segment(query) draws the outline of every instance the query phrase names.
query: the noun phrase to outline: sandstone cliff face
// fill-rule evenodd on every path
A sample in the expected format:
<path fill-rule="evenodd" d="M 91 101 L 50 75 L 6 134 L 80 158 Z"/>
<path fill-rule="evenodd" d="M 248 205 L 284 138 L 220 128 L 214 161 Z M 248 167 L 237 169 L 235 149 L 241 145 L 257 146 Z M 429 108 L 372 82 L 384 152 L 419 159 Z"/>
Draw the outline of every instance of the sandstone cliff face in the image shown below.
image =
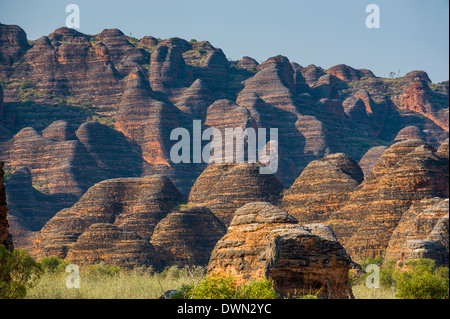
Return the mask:
<path fill-rule="evenodd" d="M 197 206 L 195 207 L 183 207 L 173 211 L 160 221 L 155 228 L 150 241 L 154 246 L 164 265 L 177 265 L 181 266 L 188 265 L 201 265 L 206 266 L 209 260 L 212 251 L 217 242 L 226 232 L 225 225 L 206 207 Z"/>
<path fill-rule="evenodd" d="M 275 203 L 282 197 L 283 187 L 273 174 L 260 174 L 258 164 L 210 164 L 197 179 L 189 194 L 188 201 L 188 205 L 207 206 L 225 225 L 229 225 L 236 209 L 249 202 L 258 201 L 266 201 Z"/>
<path fill-rule="evenodd" d="M 29 47 L 26 36 L 25 32 L 19 27 L 15 25 L 10 25 L 0 24 L 0 71 L 1 77 L 8 77 L 12 70 L 13 63 L 17 61 L 24 55 L 26 51 Z"/>
<path fill-rule="evenodd" d="M 29 169 L 25 167 L 19 167 L 14 170 L 6 184 L 6 192 L 7 198 L 10 203 L 9 208 L 10 233 L 13 234 L 16 248 L 31 250 L 34 237 L 45 224 L 60 210 L 75 203 L 79 197 L 73 195 L 61 193 L 52 195 L 46 194 L 36 189 L 33 185 L 31 174 Z"/>
<path fill-rule="evenodd" d="M 90 188 L 74 206 L 62 210 L 50 219 L 35 238 L 33 254 L 38 258 L 55 255 L 66 259 L 67 254 L 78 239 L 92 224 L 103 223 L 113 224 L 126 232 L 134 232 L 145 240 L 149 240 L 157 223 L 169 213 L 174 206 L 182 200 L 181 195 L 171 182 L 167 178 L 160 176 L 150 176 L 142 178 L 122 178 L 103 181 Z"/>
<path fill-rule="evenodd" d="M 253 279 L 272 278 L 276 289 L 284 294 L 307 293 L 314 293 L 331 298 L 351 298 L 352 294 L 348 281 L 348 276 L 351 260 L 328 227 L 324 225 L 313 225 L 299 226 L 297 220 L 280 209 L 268 203 L 254 202 L 245 205 L 237 210 L 225 236 L 218 242 L 212 253 L 208 268 L 208 274 L 233 274 L 239 283 L 247 282 Z"/>
<path fill-rule="evenodd" d="M 48 194 L 64 193 L 80 195 L 90 186 L 101 179 L 100 174 L 92 157 L 86 150 L 84 146 L 77 140 L 68 140 L 60 141 L 49 139 L 44 137 L 31 127 L 23 129 L 15 135 L 10 150 L 10 163 L 12 167 L 19 167 L 23 166 L 28 168 L 32 175 L 34 183 Z"/>
<path fill-rule="evenodd" d="M 419 78 L 420 77 L 415 77 L 413 81 L 405 90 L 404 94 L 399 97 L 398 107 L 419 113 L 432 120 L 436 124 L 448 132 L 449 128 L 448 117 L 448 108 L 444 109 L 439 108 L 431 102 L 431 95 L 432 93 L 427 81 Z"/>
<path fill-rule="evenodd" d="M 411 139 L 418 139 L 425 140 L 425 136 L 423 132 L 420 129 L 415 126 L 408 126 L 399 131 L 399 132 L 395 138 L 394 141 L 398 142 L 399 141 L 403 141 Z"/>
<path fill-rule="evenodd" d="M 7 216 L 8 208 L 7 208 L 5 187 L 3 181 L 4 175 L 3 166 L 3 162 L 0 162 L 0 244 L 5 246 L 9 250 L 13 250 L 12 236 L 9 233 L 9 228 Z"/>
<path fill-rule="evenodd" d="M 77 138 L 84 146 L 89 153 L 93 158 L 97 166 L 102 172 L 102 179 L 113 178 L 139 176 L 142 174 L 142 160 L 139 153 L 135 149 L 131 143 L 129 143 L 124 135 L 109 127 L 101 124 L 95 121 L 89 121 L 82 124 L 75 133 Z"/>

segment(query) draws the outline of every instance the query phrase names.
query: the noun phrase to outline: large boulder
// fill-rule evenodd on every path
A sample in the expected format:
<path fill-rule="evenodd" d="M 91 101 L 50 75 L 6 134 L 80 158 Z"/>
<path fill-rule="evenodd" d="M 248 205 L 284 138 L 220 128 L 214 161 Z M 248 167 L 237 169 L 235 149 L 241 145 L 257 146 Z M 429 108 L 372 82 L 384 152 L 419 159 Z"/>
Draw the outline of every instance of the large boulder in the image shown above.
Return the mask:
<path fill-rule="evenodd" d="M 351 260 L 328 226 L 317 224 L 300 226 L 295 218 L 282 210 L 266 202 L 253 202 L 245 205 L 237 210 L 226 235 L 216 245 L 212 253 L 208 268 L 208 275 L 220 274 L 225 275 L 230 274 L 236 277 L 238 284 L 269 277 L 273 280 L 276 289 L 283 294 L 299 294 L 316 293 L 320 296 L 332 298 L 352 298 L 352 292 L 349 284 L 348 273 L 350 268 Z"/>

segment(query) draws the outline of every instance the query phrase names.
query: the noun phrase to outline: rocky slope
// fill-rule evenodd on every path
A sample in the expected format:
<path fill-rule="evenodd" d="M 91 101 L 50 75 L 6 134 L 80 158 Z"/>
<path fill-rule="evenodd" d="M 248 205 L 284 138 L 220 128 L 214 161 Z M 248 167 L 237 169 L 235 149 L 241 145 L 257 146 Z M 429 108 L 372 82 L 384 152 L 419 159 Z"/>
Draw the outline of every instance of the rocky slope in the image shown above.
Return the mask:
<path fill-rule="evenodd" d="M 386 252 L 386 259 L 393 259 L 404 262 L 410 259 L 423 258 L 431 258 L 436 260 L 438 264 L 444 265 L 448 264 L 448 229 L 449 207 L 448 198 L 432 198 L 430 199 L 425 199 L 411 206 L 402 216 L 390 239 Z M 427 247 L 420 252 L 413 252 L 419 248 Z"/>
<path fill-rule="evenodd" d="M 285 191 L 282 201 L 280 205 L 285 210 L 292 215 L 302 224 L 306 224 L 312 222 L 316 223 L 328 221 L 331 215 L 345 204 L 350 194 L 364 179 L 363 172 L 356 162 L 343 153 L 336 153 L 314 161 L 307 166 L 289 189 Z"/>

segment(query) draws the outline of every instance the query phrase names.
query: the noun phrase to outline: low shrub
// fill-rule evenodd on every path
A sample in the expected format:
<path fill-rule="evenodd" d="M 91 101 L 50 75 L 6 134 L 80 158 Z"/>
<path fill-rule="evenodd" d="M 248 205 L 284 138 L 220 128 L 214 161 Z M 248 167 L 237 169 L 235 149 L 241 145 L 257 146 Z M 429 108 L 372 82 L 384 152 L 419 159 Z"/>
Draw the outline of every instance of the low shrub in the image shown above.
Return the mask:
<path fill-rule="evenodd" d="M 253 280 L 245 284 L 238 285 L 235 278 L 231 275 L 214 275 L 206 277 L 197 284 L 193 283 L 183 286 L 173 298 L 204 299 L 275 299 L 280 297 L 274 288 L 272 280 L 268 278 L 257 280 Z"/>
<path fill-rule="evenodd" d="M 449 267 L 436 267 L 434 260 L 428 259 L 420 259 L 408 262 L 406 265 L 407 270 L 396 273 L 397 292 L 396 297 L 403 299 L 449 299 Z"/>
<path fill-rule="evenodd" d="M 385 262 L 381 256 L 376 258 L 367 258 L 360 263 L 364 272 L 369 264 L 374 264 L 380 266 L 379 281 L 381 290 L 394 291 L 395 298 L 404 299 L 449 299 L 449 267 L 437 267 L 435 261 L 430 259 L 423 259 L 411 260 L 404 265 L 400 263 L 397 264 L 395 260 L 386 260 Z M 365 281 L 372 273 L 367 273 L 363 275 L 350 277 L 352 286 L 359 287 L 353 290 L 360 291 L 361 287 L 365 286 Z"/>

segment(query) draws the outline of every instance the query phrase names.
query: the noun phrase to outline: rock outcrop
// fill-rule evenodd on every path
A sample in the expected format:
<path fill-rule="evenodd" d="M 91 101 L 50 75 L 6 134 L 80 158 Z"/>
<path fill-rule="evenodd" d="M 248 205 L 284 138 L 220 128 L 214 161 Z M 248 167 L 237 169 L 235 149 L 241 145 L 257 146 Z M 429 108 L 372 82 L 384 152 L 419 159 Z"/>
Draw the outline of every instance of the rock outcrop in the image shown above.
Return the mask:
<path fill-rule="evenodd" d="M 358 70 L 344 64 L 340 64 L 332 67 L 326 70 L 326 73 L 330 74 L 336 77 L 345 82 L 349 82 L 356 81 L 360 80 L 363 77 L 370 77 L 374 78 L 375 77 L 371 71 L 369 70 Z"/>
<path fill-rule="evenodd" d="M 395 142 L 408 140 L 411 139 L 418 139 L 425 140 L 425 136 L 423 132 L 418 128 L 415 126 L 408 126 L 399 131 L 399 132 L 395 138 L 394 140 Z"/>
<path fill-rule="evenodd" d="M 0 77 L 8 77 L 12 71 L 12 67 L 13 63 L 18 61 L 26 52 L 29 47 L 27 39 L 26 34 L 21 28 L 15 25 L 8 25 L 0 23 Z"/>
<path fill-rule="evenodd" d="M 28 127 L 23 129 L 15 135 L 9 152 L 10 158 L 10 165 L 13 167 L 26 167 L 30 170 L 33 181 L 37 188 L 49 194 L 64 193 L 69 194 L 80 195 L 96 182 L 101 181 L 101 174 L 93 158 L 87 151 L 85 147 L 77 140 L 65 140 L 61 141 L 54 139 L 44 137 L 31 127 Z M 44 132 L 45 135 L 53 137 L 49 132 L 52 128 L 48 131 Z"/>
<path fill-rule="evenodd" d="M 10 231 L 17 239 L 17 247 L 30 248 L 31 240 L 54 214 L 72 206 L 95 184 L 108 179 L 136 177 L 157 174 L 167 176 L 183 194 L 190 194 L 192 203 L 206 206 L 228 225 L 235 210 L 249 201 L 279 202 L 285 187 L 289 189 L 304 170 L 302 180 L 311 171 L 307 164 L 335 153 L 344 153 L 359 162 L 366 179 L 355 188 L 348 186 L 354 182 L 343 174 L 347 182 L 337 187 L 345 196 L 332 197 L 333 203 L 326 203 L 325 179 L 322 184 L 324 191 L 313 209 L 321 222 L 331 224 L 344 246 L 363 237 L 362 247 L 347 250 L 356 256 L 363 250 L 376 254 L 384 249 L 401 216 L 412 204 L 425 198 L 448 195 L 448 183 L 441 181 L 448 175 L 442 165 L 448 158 L 448 131 L 448 82 L 432 83 L 424 71 L 413 71 L 402 77 L 391 79 L 375 77 L 371 71 L 340 64 L 326 70 L 314 64 L 304 67 L 279 54 L 260 64 L 247 56 L 238 61 L 229 61 L 222 50 L 205 41 L 188 41 L 178 38 L 158 39 L 149 35 L 137 40 L 117 29 L 106 29 L 94 36 L 64 27 L 30 42 L 20 26 L 0 24 L 0 156 L 11 179 L 5 184 L 8 198 Z M 260 176 L 251 169 L 238 168 L 236 164 L 205 167 L 206 163 L 173 163 L 169 152 L 176 141 L 170 139 L 172 130 L 178 128 L 193 129 L 193 120 L 202 120 L 202 128 L 253 128 L 278 128 L 278 141 L 264 141 L 265 149 L 277 149 L 278 169 L 274 176 Z M 46 254 L 66 254 L 70 245 L 93 223 L 113 223 L 124 232 L 129 232 L 130 218 L 123 222 L 121 213 L 110 220 L 91 220 L 80 230 L 68 228 L 56 235 Z M 440 147 L 436 151 L 424 144 L 408 144 L 410 138 L 419 138 L 433 147 Z M 398 140 L 404 143 L 385 150 L 378 145 L 391 145 Z M 301 203 L 308 198 L 301 190 L 296 194 Z M 380 229 L 375 222 L 386 217 L 386 221 Z M 94 204 L 88 210 L 99 216 Z M 147 234 L 136 233 L 145 240 L 149 240 Z M 366 243 L 373 230 L 373 243 Z M 368 232 L 359 235 L 364 224 Z M 336 210 L 333 216 L 322 212 Z M 119 220 L 129 226 L 118 225 Z"/>
<path fill-rule="evenodd" d="M 183 207 L 174 210 L 159 222 L 155 228 L 150 241 L 154 246 L 164 265 L 177 265 L 181 266 L 188 265 L 207 265 L 212 251 L 217 242 L 226 232 L 226 227 L 208 208 L 199 206 L 193 207 Z"/>
<path fill-rule="evenodd" d="M 9 216 L 10 232 L 14 238 L 15 247 L 19 249 L 24 249 L 31 250 L 34 237 L 45 224 L 60 210 L 72 205 L 77 201 L 78 197 L 70 194 L 60 193 L 51 195 L 43 193 L 34 187 L 29 169 L 25 167 L 17 167 L 11 175 L 9 179 L 6 183 L 6 192 L 7 198 L 10 203 L 9 208 Z"/>
<path fill-rule="evenodd" d="M 428 84 L 428 81 L 415 77 L 412 83 L 405 89 L 404 93 L 400 96 L 398 105 L 400 108 L 416 112 L 428 118 L 443 129 L 448 132 L 449 128 L 448 112 L 448 108 L 444 109 L 441 109 L 431 101 L 432 92 Z"/>
<path fill-rule="evenodd" d="M 270 277 L 274 282 L 275 287 L 280 293 L 293 295 L 297 293 L 301 294 L 314 293 L 331 298 L 352 298 L 352 294 L 348 279 L 351 260 L 332 232 L 327 226 L 319 224 L 300 226 L 295 218 L 278 208 L 268 203 L 260 202 L 253 202 L 245 205 L 237 210 L 225 236 L 219 240 L 212 253 L 208 268 L 208 275 L 220 274 L 225 275 L 230 274 L 235 276 L 239 284 L 255 279 Z"/>

